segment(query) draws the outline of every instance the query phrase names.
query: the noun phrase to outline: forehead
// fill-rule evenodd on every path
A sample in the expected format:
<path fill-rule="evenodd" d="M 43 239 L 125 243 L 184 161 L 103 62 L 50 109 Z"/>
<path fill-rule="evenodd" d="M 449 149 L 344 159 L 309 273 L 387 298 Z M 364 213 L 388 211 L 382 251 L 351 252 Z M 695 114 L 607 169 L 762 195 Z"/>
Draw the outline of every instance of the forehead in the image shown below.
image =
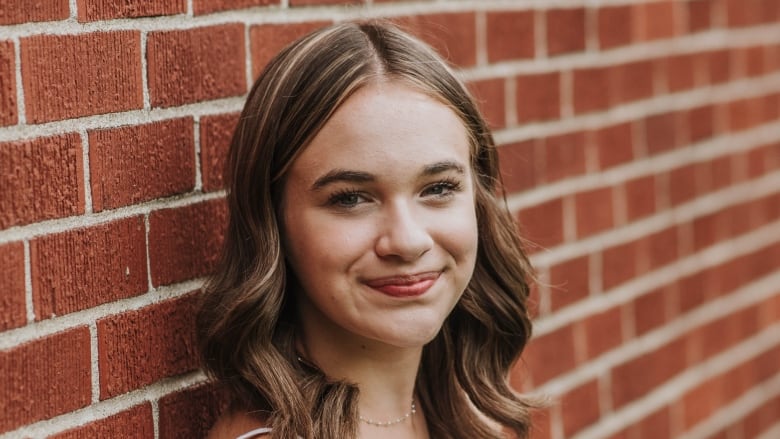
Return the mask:
<path fill-rule="evenodd" d="M 375 174 L 393 176 L 416 170 L 430 163 L 446 160 L 459 162 L 468 169 L 470 162 L 470 139 L 468 131 L 462 121 L 450 107 L 429 96 L 406 85 L 395 82 L 382 82 L 362 87 L 343 103 L 294 162 L 290 171 L 290 177 L 315 180 L 318 172 L 326 172 L 334 168 L 355 168 Z"/>

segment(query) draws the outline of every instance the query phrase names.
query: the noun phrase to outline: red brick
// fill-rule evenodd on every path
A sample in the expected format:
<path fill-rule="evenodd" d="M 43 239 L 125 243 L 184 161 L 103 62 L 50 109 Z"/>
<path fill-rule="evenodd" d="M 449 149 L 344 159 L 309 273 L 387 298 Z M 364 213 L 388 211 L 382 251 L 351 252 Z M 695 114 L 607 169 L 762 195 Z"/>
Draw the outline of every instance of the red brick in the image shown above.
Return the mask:
<path fill-rule="evenodd" d="M 632 241 L 605 249 L 602 255 L 602 287 L 606 291 L 636 276 L 639 256 L 636 242 Z"/>
<path fill-rule="evenodd" d="M 732 131 L 740 131 L 749 129 L 761 124 L 764 119 L 764 102 L 762 98 L 747 98 L 728 103 L 728 111 L 729 129 Z"/>
<path fill-rule="evenodd" d="M 692 109 L 687 112 L 688 120 L 687 124 L 688 128 L 689 140 L 692 142 L 698 142 L 712 137 L 714 133 L 714 117 L 713 108 L 710 106 L 704 106 Z"/>
<path fill-rule="evenodd" d="M 206 116 L 202 117 L 200 121 L 200 136 L 201 150 L 200 155 L 203 190 L 208 192 L 225 188 L 225 170 L 227 155 L 232 137 L 239 118 L 239 113 Z"/>
<path fill-rule="evenodd" d="M 153 1 L 135 0 L 125 0 L 120 2 L 109 0 L 77 0 L 78 21 L 84 22 L 122 18 L 129 18 L 166 15 L 179 14 L 183 14 L 187 12 L 187 7 L 186 0 Z"/>
<path fill-rule="evenodd" d="M 731 27 L 741 27 L 753 25 L 761 23 L 763 20 L 760 0 L 726 0 L 727 9 L 726 13 L 728 25 Z"/>
<path fill-rule="evenodd" d="M 614 125 L 599 129 L 595 131 L 595 140 L 598 152 L 600 169 L 605 169 L 634 160 L 633 148 L 632 127 L 632 123 L 621 123 L 623 124 Z"/>
<path fill-rule="evenodd" d="M 280 0 L 193 0 L 193 13 L 196 15 L 206 14 L 219 11 L 241 9 L 256 6 L 276 5 L 280 4 Z"/>
<path fill-rule="evenodd" d="M 626 209 L 628 221 L 633 221 L 640 218 L 654 214 L 656 209 L 656 185 L 654 176 L 650 176 L 640 177 L 625 183 Z"/>
<path fill-rule="evenodd" d="M 89 437 L 95 438 L 100 437 L 126 437 L 131 436 L 141 438 L 145 438 L 154 437 L 154 429 L 151 406 L 148 402 L 131 408 L 116 414 L 66 431 L 50 437 L 53 439 L 77 439 Z M 192 421 L 191 417 L 188 421 Z"/>
<path fill-rule="evenodd" d="M 709 83 L 716 84 L 728 81 L 731 76 L 731 58 L 729 52 L 726 50 L 719 50 L 706 53 L 709 73 Z"/>
<path fill-rule="evenodd" d="M 546 181 L 550 182 L 585 173 L 585 145 L 586 141 L 585 134 L 581 132 L 574 132 L 547 138 L 545 141 L 545 160 L 546 168 L 545 177 Z"/>
<path fill-rule="evenodd" d="M 612 386 L 613 406 L 618 408 L 648 393 L 658 386 L 684 370 L 687 366 L 685 344 L 682 340 L 678 339 L 653 351 L 615 367 L 612 371 Z"/>
<path fill-rule="evenodd" d="M 498 149 L 500 171 L 505 190 L 508 194 L 537 186 L 540 177 L 536 162 L 538 141 L 534 140 L 525 141 L 501 146 Z"/>
<path fill-rule="evenodd" d="M 34 308 L 38 320 L 65 314 L 143 293 L 147 290 L 146 258 L 144 224 L 142 217 L 135 217 L 91 227 L 35 238 L 30 244 Z"/>
<path fill-rule="evenodd" d="M 87 327 L 82 326 L 32 341 L 5 351 L 0 351 L 0 390 L 3 396 L 0 401 L 0 432 L 6 432 L 26 424 L 54 417 L 89 405 L 91 400 L 91 380 L 90 335 Z"/>
<path fill-rule="evenodd" d="M 749 77 L 753 77 L 762 75 L 767 71 L 765 67 L 765 46 L 754 46 L 749 48 L 733 49 L 736 50 L 741 50 L 744 52 L 745 74 Z"/>
<path fill-rule="evenodd" d="M 573 70 L 573 102 L 574 112 L 578 114 L 604 109 L 608 107 L 610 102 L 609 90 L 611 90 L 612 85 L 609 81 L 608 71 L 600 67 Z"/>
<path fill-rule="evenodd" d="M 551 409 L 546 407 L 535 410 L 531 412 L 531 426 L 530 431 L 532 439 L 552 439 L 551 426 Z"/>
<path fill-rule="evenodd" d="M 665 58 L 666 80 L 669 91 L 674 92 L 693 88 L 695 84 L 695 72 L 694 57 L 690 55 L 678 55 Z"/>
<path fill-rule="evenodd" d="M 244 28 L 242 24 L 226 24 L 185 30 L 163 31 L 150 33 L 147 41 L 147 54 L 150 98 L 153 106 L 167 107 L 207 100 L 241 95 L 246 92 L 246 78 Z"/>
<path fill-rule="evenodd" d="M 759 435 L 777 424 L 777 413 L 780 413 L 780 396 L 776 396 L 766 401 L 747 416 L 744 422 L 745 428 L 744 437 L 751 438 L 759 437 Z"/>
<path fill-rule="evenodd" d="M 533 338 L 524 351 L 521 358 L 527 365 L 535 387 L 574 368 L 576 363 L 574 352 L 574 336 L 572 326 L 567 326 L 541 336 Z"/>
<path fill-rule="evenodd" d="M 250 39 L 252 62 L 252 71 L 253 79 L 258 77 L 273 56 L 295 40 L 315 30 L 328 25 L 332 23 L 325 21 L 314 21 L 310 22 L 283 24 L 266 24 L 254 26 L 250 28 Z"/>
<path fill-rule="evenodd" d="M 678 281 L 679 289 L 679 306 L 681 312 L 687 312 L 697 307 L 711 299 L 712 292 L 707 289 L 708 279 L 704 272 L 698 272 L 682 278 Z"/>
<path fill-rule="evenodd" d="M 461 12 L 457 13 L 445 13 L 402 17 L 396 21 L 429 44 L 440 54 L 454 64 L 461 67 L 468 67 L 476 64 L 476 19 L 473 12 Z"/>
<path fill-rule="evenodd" d="M 557 55 L 585 50 L 585 8 L 573 8 L 571 9 L 550 9 L 545 12 L 547 40 L 547 51 L 548 55 Z"/>
<path fill-rule="evenodd" d="M 18 112 L 16 100 L 15 52 L 13 43 L 10 41 L 2 41 L 0 44 L 0 126 L 4 126 L 16 124 L 18 120 Z"/>
<path fill-rule="evenodd" d="M 671 204 L 675 206 L 691 200 L 697 196 L 698 192 L 695 169 L 695 165 L 687 165 L 672 170 L 669 174 L 670 187 L 669 192 Z"/>
<path fill-rule="evenodd" d="M 535 54 L 534 11 L 491 11 L 486 14 L 487 44 L 487 56 L 490 63 L 514 59 L 533 58 Z"/>
<path fill-rule="evenodd" d="M 518 122 L 523 123 L 533 121 L 555 119 L 560 118 L 560 75 L 558 72 L 548 73 L 517 76 L 516 81 L 516 110 Z"/>
<path fill-rule="evenodd" d="M 654 73 L 655 69 L 652 61 L 639 61 L 618 65 L 613 67 L 608 70 L 609 85 L 608 90 L 608 94 L 613 105 L 625 103 L 647 98 L 653 96 L 654 90 Z"/>
<path fill-rule="evenodd" d="M 161 438 L 197 438 L 206 437 L 209 430 L 218 417 L 227 407 L 229 400 L 227 393 L 218 389 L 217 385 L 201 385 L 168 395 L 160 399 L 158 403 L 159 411 L 159 432 Z"/>
<path fill-rule="evenodd" d="M 178 208 L 166 209 L 152 212 L 149 219 L 150 228 L 149 235 L 149 253 L 153 285 L 158 286 L 183 281 L 210 274 L 215 267 L 219 257 L 226 224 L 227 212 L 224 200 L 218 199 Z"/>
<path fill-rule="evenodd" d="M 656 269 L 672 263 L 679 257 L 678 252 L 678 237 L 676 227 L 672 227 L 653 233 L 641 239 L 642 247 L 647 253 L 648 263 L 648 269 Z"/>
<path fill-rule="evenodd" d="M 674 287 L 674 283 L 649 292 L 635 299 L 633 308 L 634 312 L 635 332 L 638 337 L 662 325 L 667 322 L 667 312 L 666 312 L 668 300 L 675 294 Z"/>
<path fill-rule="evenodd" d="M 644 120 L 645 126 L 645 134 L 647 150 L 650 155 L 655 154 L 676 148 L 678 144 L 677 136 L 678 132 L 677 120 L 674 113 L 667 113 L 649 116 Z"/>
<path fill-rule="evenodd" d="M 592 380 L 569 391 L 561 397 L 561 408 L 564 436 L 571 437 L 585 427 L 594 423 L 598 420 L 600 415 L 599 404 L 599 391 L 597 381 Z"/>
<path fill-rule="evenodd" d="M 496 129 L 505 127 L 506 123 L 504 78 L 493 78 L 469 83 L 468 86 L 479 106 L 483 116 L 492 128 Z"/>
<path fill-rule="evenodd" d="M 31 2 L 28 0 L 0 0 L 0 25 L 18 24 L 32 22 L 50 21 L 67 19 L 70 16 L 68 0 L 51 0 L 43 2 Z"/>
<path fill-rule="evenodd" d="M 635 20 L 637 24 L 637 37 L 641 40 L 649 40 L 673 37 L 675 33 L 676 14 L 675 1 L 671 0 L 664 0 L 634 5 L 634 10 Z"/>
<path fill-rule="evenodd" d="M 164 378 L 184 373 L 196 369 L 198 365 L 194 320 L 197 298 L 194 293 L 182 297 L 158 303 L 136 310 L 98 320 L 97 324 L 100 373 L 100 399 L 107 399 L 146 386 Z"/>
<path fill-rule="evenodd" d="M 582 192 L 575 194 L 575 199 L 577 223 L 577 237 L 582 238 L 605 230 L 614 226 L 614 218 L 612 188 L 606 187 Z"/>
<path fill-rule="evenodd" d="M 84 212 L 83 165 L 81 142 L 78 134 L 65 134 L 56 137 L 42 138 L 4 143 L 0 143 L 0 189 L 0 229 L 26 224 L 47 219 L 64 217 Z"/>
<path fill-rule="evenodd" d="M 587 359 L 593 359 L 619 346 L 622 342 L 621 315 L 621 308 L 617 306 L 602 312 L 594 314 L 583 320 L 582 325 L 585 332 L 587 343 Z"/>
<path fill-rule="evenodd" d="M 90 170 L 92 190 L 93 209 L 97 211 L 119 207 L 184 192 L 194 187 L 195 174 L 193 120 L 188 117 L 156 122 L 149 124 L 93 131 L 89 132 L 90 150 Z"/>
<path fill-rule="evenodd" d="M 290 0 L 290 6 L 299 6 L 322 5 L 347 4 L 357 4 L 362 3 L 362 0 Z"/>
<path fill-rule="evenodd" d="M 634 438 L 673 437 L 675 436 L 671 432 L 671 422 L 669 410 L 667 408 L 663 408 L 643 418 L 631 428 L 633 436 L 629 436 Z"/>
<path fill-rule="evenodd" d="M 721 240 L 725 236 L 728 226 L 725 215 L 723 215 L 717 212 L 696 218 L 693 223 L 693 239 L 694 249 L 699 250 L 712 245 Z"/>
<path fill-rule="evenodd" d="M 687 10 L 688 22 L 687 24 L 689 32 L 703 31 L 712 27 L 712 23 L 711 19 L 712 15 L 712 11 L 714 4 L 713 0 L 691 0 L 687 2 L 688 12 Z"/>
<path fill-rule="evenodd" d="M 27 122 L 38 123 L 142 108 L 143 102 L 141 71 L 141 58 L 140 35 L 138 31 L 118 31 L 114 32 L 98 32 L 76 35 L 37 35 L 21 39 L 22 80 L 24 88 Z"/>
<path fill-rule="evenodd" d="M 24 245 L 20 242 L 8 243 L 0 246 L 0 331 L 23 326 L 26 322 L 25 288 Z"/>
<path fill-rule="evenodd" d="M 631 43 L 633 39 L 634 25 L 633 20 L 634 16 L 630 6 L 611 6 L 598 9 L 597 15 L 598 19 L 599 44 L 601 49 L 607 49 Z"/>
<path fill-rule="evenodd" d="M 553 246 L 562 242 L 563 238 L 563 214 L 562 199 L 558 198 L 520 211 L 519 216 L 519 222 L 521 226 L 521 234 L 526 238 L 544 248 Z"/>
<path fill-rule="evenodd" d="M 554 311 L 583 299 L 589 295 L 589 268 L 588 255 L 563 262 L 550 268 L 550 299 L 552 311 Z"/>

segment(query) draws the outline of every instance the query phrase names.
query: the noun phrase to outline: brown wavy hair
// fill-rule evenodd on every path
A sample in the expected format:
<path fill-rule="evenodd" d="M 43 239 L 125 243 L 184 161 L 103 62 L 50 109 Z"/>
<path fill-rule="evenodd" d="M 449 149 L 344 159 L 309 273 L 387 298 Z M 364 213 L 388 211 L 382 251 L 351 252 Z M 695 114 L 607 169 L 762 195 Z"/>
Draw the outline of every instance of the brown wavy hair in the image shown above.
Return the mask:
<path fill-rule="evenodd" d="M 531 335 L 531 324 L 526 306 L 531 269 L 504 200 L 497 196 L 501 191 L 495 145 L 491 134 L 468 91 L 442 59 L 428 46 L 387 22 L 341 23 L 314 32 L 287 47 L 271 60 L 251 90 L 232 139 L 227 168 L 229 220 L 221 262 L 216 274 L 205 285 L 203 302 L 196 320 L 205 370 L 223 382 L 246 410 L 261 413 L 275 438 L 355 438 L 357 433 L 357 387 L 353 384 L 331 380 L 322 371 L 297 357 L 295 299 L 290 290 L 297 285 L 294 273 L 287 269 L 282 243 L 279 208 L 285 177 L 291 164 L 341 104 L 359 88 L 376 80 L 399 81 L 449 106 L 469 130 L 476 191 L 476 212 L 479 236 L 476 267 L 467 288 L 435 339 L 424 347 L 415 387 L 432 437 L 463 438 L 503 438 L 487 418 L 520 437 L 528 436 L 532 403 L 511 391 L 506 377 Z"/>

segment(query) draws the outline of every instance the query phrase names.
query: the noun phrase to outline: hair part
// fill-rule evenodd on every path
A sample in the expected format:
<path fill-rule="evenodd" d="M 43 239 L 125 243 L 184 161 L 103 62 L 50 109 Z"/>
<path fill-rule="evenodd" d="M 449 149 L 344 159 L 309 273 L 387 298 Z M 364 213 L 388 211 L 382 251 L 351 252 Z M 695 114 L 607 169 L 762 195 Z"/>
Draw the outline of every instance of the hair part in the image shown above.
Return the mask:
<path fill-rule="evenodd" d="M 476 192 L 476 213 L 479 229 L 477 265 L 467 289 L 435 339 L 424 347 L 416 388 L 432 437 L 473 438 L 502 438 L 483 418 L 491 418 L 521 437 L 526 437 L 530 426 L 529 411 L 533 404 L 512 392 L 506 376 L 532 333 L 526 305 L 531 267 L 522 251 L 510 213 L 495 195 L 500 188 L 497 156 L 492 136 L 469 93 L 442 59 L 431 48 L 386 22 L 339 23 L 312 33 L 290 45 L 273 58 L 253 86 L 232 138 L 227 169 L 229 219 L 221 261 L 216 274 L 207 282 L 196 322 L 205 369 L 225 384 L 247 410 L 265 413 L 274 438 L 354 438 L 357 433 L 357 386 L 329 379 L 323 372 L 297 360 L 295 298 L 289 291 L 297 283 L 284 258 L 280 219 L 281 194 L 288 168 L 344 101 L 358 89 L 374 81 L 401 81 L 445 104 L 457 114 L 469 131 Z"/>

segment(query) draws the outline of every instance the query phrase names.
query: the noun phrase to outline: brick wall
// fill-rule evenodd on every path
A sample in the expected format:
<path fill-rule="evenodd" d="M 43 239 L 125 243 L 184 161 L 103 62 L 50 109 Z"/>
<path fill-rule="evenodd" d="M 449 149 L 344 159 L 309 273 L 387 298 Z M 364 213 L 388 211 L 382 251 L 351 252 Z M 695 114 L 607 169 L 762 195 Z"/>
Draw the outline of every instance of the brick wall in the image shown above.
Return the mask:
<path fill-rule="evenodd" d="M 226 144 L 250 83 L 272 54 L 289 40 L 322 24 L 362 17 L 389 17 L 404 23 L 450 57 L 472 88 L 496 131 L 509 204 L 529 241 L 541 282 L 535 292 L 536 336 L 510 377 L 517 389 L 549 395 L 552 405 L 537 417 L 534 438 L 780 438 L 780 7 L 778 0 L 439 0 L 435 1 L 241 0 L 112 1 L 103 0 L 0 1 L 0 437 L 115 437 L 131 432 L 141 437 L 198 437 L 208 428 L 224 401 L 197 369 L 192 320 L 198 286 L 213 268 L 226 213 L 221 171 Z"/>

